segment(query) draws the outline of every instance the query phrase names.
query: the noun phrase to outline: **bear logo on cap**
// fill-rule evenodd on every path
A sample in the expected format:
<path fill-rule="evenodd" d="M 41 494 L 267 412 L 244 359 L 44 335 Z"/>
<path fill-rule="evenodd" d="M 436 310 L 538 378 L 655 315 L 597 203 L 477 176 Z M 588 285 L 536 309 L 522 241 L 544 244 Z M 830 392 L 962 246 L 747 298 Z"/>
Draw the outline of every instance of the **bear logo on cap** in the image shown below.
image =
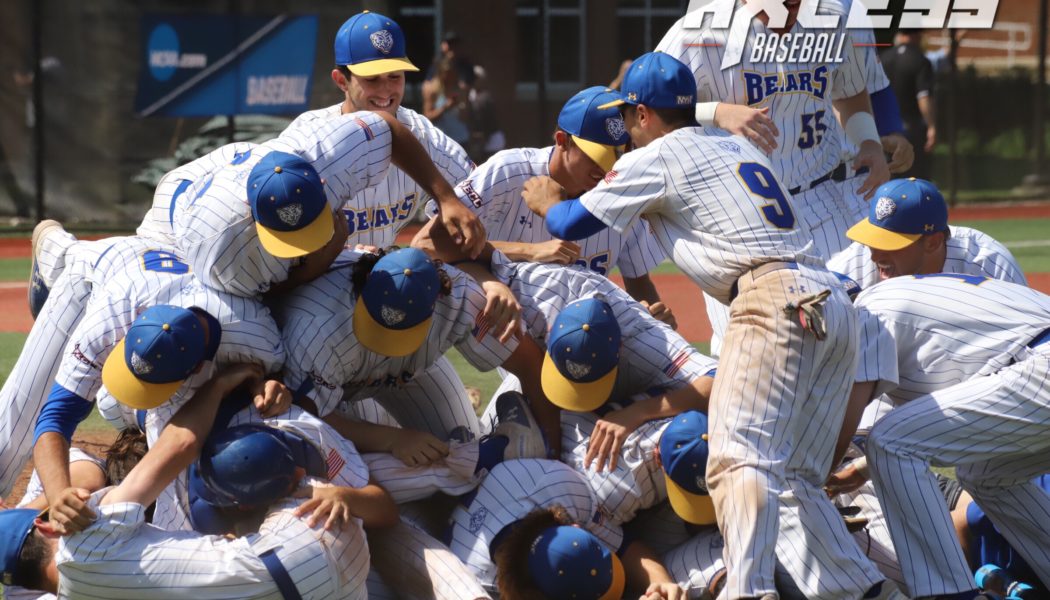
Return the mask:
<path fill-rule="evenodd" d="M 381 308 L 381 317 L 386 325 L 391 326 L 401 323 L 406 317 L 405 311 L 399 310 L 384 304 Z"/>
<path fill-rule="evenodd" d="M 877 201 L 875 209 L 875 213 L 877 220 L 883 220 L 893 215 L 896 209 L 896 204 L 892 199 L 885 197 L 880 197 Z"/>
<path fill-rule="evenodd" d="M 605 120 L 605 129 L 609 136 L 615 140 L 619 139 L 626 133 L 624 121 L 621 117 L 610 117 Z"/>
<path fill-rule="evenodd" d="M 298 203 L 294 203 L 281 207 L 276 210 L 279 219 L 286 225 L 293 227 L 298 224 L 304 212 L 302 204 Z"/>
<path fill-rule="evenodd" d="M 369 38 L 374 48 L 384 54 L 389 54 L 394 45 L 394 39 L 392 34 L 386 29 L 382 29 L 370 34 Z"/>
<path fill-rule="evenodd" d="M 571 377 L 576 380 L 578 380 L 588 375 L 591 370 L 591 366 L 586 364 L 576 363 L 572 361 L 566 360 L 565 365 L 566 369 Z"/>
<path fill-rule="evenodd" d="M 136 353 L 133 352 L 131 358 L 131 365 L 132 369 L 136 375 L 149 375 L 153 370 L 153 365 L 144 359 Z"/>

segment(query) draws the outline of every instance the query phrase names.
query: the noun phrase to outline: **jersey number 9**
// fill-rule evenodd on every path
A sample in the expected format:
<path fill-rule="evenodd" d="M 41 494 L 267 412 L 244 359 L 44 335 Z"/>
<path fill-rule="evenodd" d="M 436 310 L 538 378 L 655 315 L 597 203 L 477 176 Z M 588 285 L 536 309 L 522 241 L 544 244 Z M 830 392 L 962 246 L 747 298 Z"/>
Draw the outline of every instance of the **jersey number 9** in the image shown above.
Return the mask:
<path fill-rule="evenodd" d="M 738 175 L 751 193 L 770 202 L 761 205 L 761 210 L 765 219 L 774 226 L 783 229 L 792 229 L 795 224 L 795 218 L 790 205 L 775 177 L 767 167 L 759 163 L 749 162 L 740 164 L 738 168 Z"/>

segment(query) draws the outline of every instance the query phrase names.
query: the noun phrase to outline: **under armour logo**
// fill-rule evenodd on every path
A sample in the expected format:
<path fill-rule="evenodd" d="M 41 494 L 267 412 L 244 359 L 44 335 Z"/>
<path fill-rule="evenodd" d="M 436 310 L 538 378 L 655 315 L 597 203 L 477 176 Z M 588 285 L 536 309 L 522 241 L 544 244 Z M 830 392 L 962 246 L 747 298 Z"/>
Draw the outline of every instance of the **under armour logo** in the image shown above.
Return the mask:
<path fill-rule="evenodd" d="M 636 92 L 629 92 L 627 96 L 627 100 L 631 102 L 636 102 L 638 97 Z"/>
<path fill-rule="evenodd" d="M 369 38 L 374 48 L 385 54 L 389 54 L 393 48 L 394 42 L 392 34 L 387 30 L 383 29 L 375 32 L 370 35 Z"/>
<path fill-rule="evenodd" d="M 875 214 L 877 220 L 881 221 L 889 217 L 895 213 L 896 205 L 892 199 L 885 197 L 881 197 L 876 201 Z"/>
<path fill-rule="evenodd" d="M 587 364 L 577 363 L 567 360 L 565 362 L 565 367 L 572 379 L 578 380 L 589 374 L 591 370 L 591 366 Z"/>
<path fill-rule="evenodd" d="M 401 323 L 406 317 L 406 312 L 389 306 L 383 305 L 380 311 L 382 320 L 386 325 L 391 326 Z"/>
<path fill-rule="evenodd" d="M 932 232 L 934 230 L 935 226 L 932 224 L 928 224 L 924 225 L 924 231 L 928 232 Z"/>
<path fill-rule="evenodd" d="M 287 226 L 297 226 L 303 214 L 303 208 L 301 203 L 294 203 L 278 208 L 276 212 L 280 220 Z"/>
<path fill-rule="evenodd" d="M 134 352 L 133 351 L 131 358 L 131 368 L 134 373 L 139 376 L 150 374 L 153 370 L 153 365 Z"/>

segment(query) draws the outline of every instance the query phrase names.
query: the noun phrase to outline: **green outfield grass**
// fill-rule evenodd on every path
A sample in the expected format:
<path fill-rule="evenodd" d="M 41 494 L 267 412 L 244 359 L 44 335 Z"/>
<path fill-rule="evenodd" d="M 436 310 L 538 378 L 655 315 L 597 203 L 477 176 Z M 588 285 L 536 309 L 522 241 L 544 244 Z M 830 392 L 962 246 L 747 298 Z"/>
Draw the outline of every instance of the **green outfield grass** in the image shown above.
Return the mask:
<path fill-rule="evenodd" d="M 23 259 L 17 258 L 15 259 L 0 259 L 0 281 L 24 281 L 28 282 L 31 265 L 31 260 L 28 258 Z"/>

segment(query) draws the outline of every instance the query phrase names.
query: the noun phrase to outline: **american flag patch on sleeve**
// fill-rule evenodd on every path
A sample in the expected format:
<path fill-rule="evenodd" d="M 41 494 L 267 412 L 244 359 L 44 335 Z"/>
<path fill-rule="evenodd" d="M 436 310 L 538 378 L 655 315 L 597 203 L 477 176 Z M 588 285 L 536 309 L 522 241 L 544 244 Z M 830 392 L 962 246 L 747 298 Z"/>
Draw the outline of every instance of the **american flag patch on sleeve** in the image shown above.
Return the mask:
<path fill-rule="evenodd" d="M 327 468 L 327 477 L 331 482 L 345 465 L 346 461 L 342 457 L 335 449 L 331 449 L 328 454 L 326 462 Z"/>
<path fill-rule="evenodd" d="M 355 122 L 359 125 L 365 134 L 366 139 L 370 141 L 374 139 L 375 135 L 374 134 L 366 122 L 359 118 L 354 118 Z"/>
<path fill-rule="evenodd" d="M 681 350 L 662 371 L 669 377 L 674 376 L 688 360 L 690 354 L 688 350 Z"/>
<path fill-rule="evenodd" d="M 472 335 L 477 342 L 481 342 L 489 331 L 491 328 L 486 318 L 483 323 L 480 319 L 475 321 L 475 326 L 472 330 Z"/>

